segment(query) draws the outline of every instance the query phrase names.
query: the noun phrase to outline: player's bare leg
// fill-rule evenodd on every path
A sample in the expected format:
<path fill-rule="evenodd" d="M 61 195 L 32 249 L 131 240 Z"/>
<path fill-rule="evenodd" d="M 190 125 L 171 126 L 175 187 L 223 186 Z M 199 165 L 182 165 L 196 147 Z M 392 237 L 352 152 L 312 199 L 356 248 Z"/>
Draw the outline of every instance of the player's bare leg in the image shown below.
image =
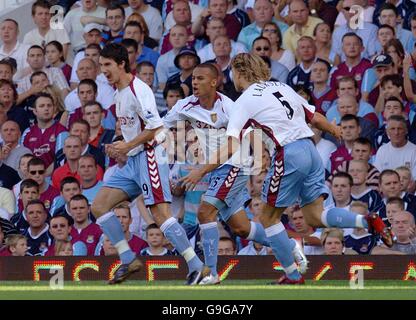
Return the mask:
<path fill-rule="evenodd" d="M 149 207 L 156 223 L 164 234 L 167 239 L 172 243 L 175 248 L 184 258 L 188 264 L 189 272 L 187 279 L 187 284 L 192 285 L 198 284 L 204 277 L 208 275 L 210 271 L 209 268 L 205 267 L 196 254 L 189 241 L 183 228 L 171 214 L 170 205 L 169 203 L 159 203 Z"/>
<path fill-rule="evenodd" d="M 114 276 L 110 281 L 109 284 L 115 284 L 123 282 L 132 274 L 141 270 L 143 266 L 142 262 L 138 259 L 129 246 L 123 232 L 122 227 L 118 219 L 111 210 L 116 204 L 129 199 L 128 195 L 123 191 L 119 189 L 107 187 L 103 187 L 97 195 L 91 207 L 91 211 L 97 219 L 97 222 L 119 253 L 122 265 L 117 270 Z"/>
<path fill-rule="evenodd" d="M 373 235 L 380 235 L 381 239 L 387 246 L 391 247 L 393 243 L 391 231 L 387 228 L 382 220 L 378 215 L 374 213 L 364 216 L 339 208 L 332 208 L 326 211 L 325 212 L 323 204 L 324 200 L 322 195 L 313 202 L 302 207 L 302 211 L 304 215 L 306 222 L 313 227 L 328 227 L 351 228 L 367 228 Z"/>
<path fill-rule="evenodd" d="M 297 243 L 294 239 L 289 239 L 284 226 L 280 220 L 282 214 L 286 208 L 278 208 L 272 207 L 267 204 L 264 204 L 263 211 L 260 217 L 260 221 L 264 227 L 267 238 L 276 258 L 285 270 L 286 275 L 279 279 L 277 283 L 280 284 L 303 284 L 304 282 L 303 278 L 299 272 L 298 267 L 295 261 L 295 256 L 300 255 L 300 261 L 298 261 L 300 269 L 305 269 L 306 272 L 307 262 L 306 257 L 299 250 Z"/>

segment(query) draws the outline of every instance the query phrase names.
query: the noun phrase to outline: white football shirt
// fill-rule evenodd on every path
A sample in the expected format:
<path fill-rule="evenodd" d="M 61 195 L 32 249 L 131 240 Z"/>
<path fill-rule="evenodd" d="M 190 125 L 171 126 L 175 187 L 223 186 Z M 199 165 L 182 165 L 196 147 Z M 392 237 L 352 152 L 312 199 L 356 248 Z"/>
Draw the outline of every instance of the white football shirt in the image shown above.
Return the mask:
<path fill-rule="evenodd" d="M 198 98 L 193 95 L 178 101 L 170 111 L 166 115 L 163 119 L 165 127 L 169 128 L 177 126 L 177 121 L 189 121 L 194 129 L 206 160 L 211 158 L 214 152 L 227 142 L 226 130 L 228 123 L 230 114 L 236 106 L 232 100 L 226 96 L 217 92 L 217 98 L 212 109 L 207 109 L 201 106 Z M 240 154 L 240 148 L 233 157 L 223 164 L 230 164 L 237 167 L 251 166 L 252 159 L 248 154 L 245 156 Z"/>
<path fill-rule="evenodd" d="M 230 118 L 227 129 L 227 135 L 240 139 L 243 130 L 249 126 L 262 129 L 264 134 L 273 141 L 275 147 L 281 147 L 300 139 L 312 137 L 313 133 L 307 123 L 311 121 L 315 111 L 315 107 L 310 105 L 306 100 L 299 95 L 289 86 L 280 82 L 269 81 L 251 84 L 235 102 L 235 107 L 230 115 Z"/>
<path fill-rule="evenodd" d="M 145 129 L 155 129 L 164 125 L 158 113 L 154 95 L 150 87 L 145 83 L 136 77 L 133 77 L 133 79 L 128 86 L 120 90 L 116 90 L 115 96 L 116 106 L 116 115 L 120 121 L 122 134 L 125 141 L 127 142 L 131 141 L 135 138 Z M 143 150 L 143 145 L 141 145 L 129 151 L 128 156 L 133 156 Z"/>

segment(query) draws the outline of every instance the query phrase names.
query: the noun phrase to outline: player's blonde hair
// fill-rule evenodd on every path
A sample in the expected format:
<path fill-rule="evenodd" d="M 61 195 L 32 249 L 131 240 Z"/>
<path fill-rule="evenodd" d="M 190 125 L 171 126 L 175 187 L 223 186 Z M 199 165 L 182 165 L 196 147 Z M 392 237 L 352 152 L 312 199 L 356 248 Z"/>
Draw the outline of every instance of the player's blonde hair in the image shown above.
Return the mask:
<path fill-rule="evenodd" d="M 239 53 L 232 59 L 231 66 L 234 70 L 238 71 L 239 73 L 247 82 L 252 83 L 263 81 L 267 81 L 271 78 L 271 73 L 270 69 L 266 63 L 261 57 L 247 53 Z"/>

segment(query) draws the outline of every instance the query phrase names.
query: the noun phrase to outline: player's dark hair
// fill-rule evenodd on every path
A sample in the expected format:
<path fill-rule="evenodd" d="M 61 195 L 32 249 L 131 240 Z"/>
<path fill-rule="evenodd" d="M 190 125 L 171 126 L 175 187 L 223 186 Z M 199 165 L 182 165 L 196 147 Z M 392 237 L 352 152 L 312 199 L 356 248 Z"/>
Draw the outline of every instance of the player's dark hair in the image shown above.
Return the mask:
<path fill-rule="evenodd" d="M 38 76 L 42 75 L 46 77 L 47 78 L 48 78 L 46 73 L 45 72 L 40 70 L 41 71 L 37 71 L 31 74 L 30 77 L 30 83 L 33 84 L 33 79 Z"/>
<path fill-rule="evenodd" d="M 119 10 L 123 13 L 122 14 L 123 18 L 125 18 L 125 11 L 123 7 L 119 4 L 114 3 L 112 4 L 107 8 L 105 12 L 107 18 L 108 14 L 108 11 Z"/>
<path fill-rule="evenodd" d="M 36 157 L 32 158 L 34 159 L 29 160 L 28 165 L 27 163 L 27 168 L 29 168 L 31 166 L 43 165 L 46 168 L 45 162 L 40 158 Z"/>
<path fill-rule="evenodd" d="M 61 193 L 63 191 L 63 187 L 67 184 L 69 184 L 73 183 L 77 184 L 79 188 L 81 188 L 80 183 L 77 178 L 70 176 L 66 176 L 68 177 L 63 178 L 60 183 L 60 189 Z"/>
<path fill-rule="evenodd" d="M 385 100 L 385 105 L 388 102 L 392 101 L 397 102 L 399 103 L 402 111 L 405 109 L 403 102 L 398 98 L 394 96 L 392 96 L 390 97 Z"/>
<path fill-rule="evenodd" d="M 46 207 L 45 206 L 44 202 L 39 199 L 32 199 L 34 200 L 30 200 L 27 204 L 26 206 L 26 210 L 27 212 L 27 208 L 31 205 L 40 204 L 43 208 L 45 214 L 47 211 Z"/>
<path fill-rule="evenodd" d="M 69 207 L 70 207 L 71 202 L 74 201 L 82 201 L 82 200 L 86 202 L 87 205 L 89 205 L 88 199 L 82 194 L 78 194 L 76 195 L 75 195 L 70 199 L 68 203 Z"/>
<path fill-rule="evenodd" d="M 359 119 L 356 115 L 348 114 L 344 115 L 341 119 L 341 123 L 344 122 L 354 120 L 356 122 L 357 126 L 360 126 Z"/>
<path fill-rule="evenodd" d="M 395 29 L 389 25 L 385 24 L 384 24 L 380 25 L 380 26 L 378 30 L 379 31 L 382 29 L 390 29 L 393 33 L 394 36 L 396 33 Z"/>
<path fill-rule="evenodd" d="M 166 101 L 167 96 L 170 90 L 171 91 L 178 92 L 182 99 L 186 98 L 185 97 L 185 94 L 182 87 L 176 83 L 170 83 L 168 82 L 165 87 L 163 91 L 163 96 Z"/>
<path fill-rule="evenodd" d="M 359 42 L 361 46 L 363 46 L 363 42 L 362 38 L 355 33 L 353 32 L 350 32 L 346 33 L 344 36 L 343 34 L 342 41 L 347 37 L 356 37 L 354 38 L 358 39 Z"/>
<path fill-rule="evenodd" d="M 351 175 L 346 172 L 338 172 L 335 174 L 334 175 L 332 179 L 332 183 L 333 182 L 335 178 L 344 178 L 348 180 L 350 186 L 352 187 L 353 185 L 353 179 Z"/>
<path fill-rule="evenodd" d="M 54 104 L 54 100 L 52 96 L 48 93 L 44 92 L 41 92 L 37 94 L 33 105 L 34 105 L 35 109 L 37 105 L 37 101 L 41 98 L 47 98 L 51 100 L 52 102 L 52 104 Z"/>
<path fill-rule="evenodd" d="M 123 46 L 119 44 L 114 43 L 110 43 L 103 48 L 100 54 L 103 57 L 115 61 L 117 65 L 121 65 L 124 61 L 124 66 L 125 72 L 129 73 L 130 72 L 130 68 L 127 49 Z"/>
<path fill-rule="evenodd" d="M 400 176 L 397 171 L 389 169 L 385 169 L 387 170 L 384 170 L 380 173 L 379 178 L 379 184 L 381 185 L 383 177 L 387 175 L 396 175 L 400 182 Z"/>
<path fill-rule="evenodd" d="M 121 41 L 121 45 L 123 45 L 126 49 L 131 48 L 132 48 L 137 52 L 139 48 L 138 42 L 135 40 L 130 38 L 126 38 Z"/>
<path fill-rule="evenodd" d="M 91 79 L 84 79 L 80 81 L 78 85 L 77 90 L 79 93 L 79 89 L 80 85 L 88 85 L 92 87 L 95 94 L 97 93 L 98 89 L 97 85 L 95 81 Z"/>
<path fill-rule="evenodd" d="M 35 180 L 31 179 L 26 179 L 22 181 L 20 185 L 20 193 L 21 193 L 27 188 L 31 188 L 33 187 L 37 189 L 39 193 L 39 185 Z"/>

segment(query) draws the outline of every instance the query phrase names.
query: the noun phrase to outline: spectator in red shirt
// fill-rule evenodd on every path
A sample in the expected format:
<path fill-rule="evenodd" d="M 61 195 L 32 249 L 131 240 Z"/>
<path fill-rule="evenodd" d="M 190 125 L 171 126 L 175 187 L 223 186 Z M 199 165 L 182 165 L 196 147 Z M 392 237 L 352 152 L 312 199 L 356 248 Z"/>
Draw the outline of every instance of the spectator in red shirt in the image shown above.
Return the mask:
<path fill-rule="evenodd" d="M 335 90 L 337 86 L 337 80 L 344 76 L 353 76 L 358 84 L 358 88 L 361 88 L 361 84 L 364 74 L 366 70 L 372 67 L 371 62 L 367 59 L 361 57 L 362 52 L 364 51 L 363 42 L 361 38 L 355 33 L 351 32 L 346 34 L 342 38 L 342 49 L 346 56 L 346 61 L 338 65 L 333 73 L 331 77 L 331 87 Z"/>
<path fill-rule="evenodd" d="M 74 220 L 74 224 L 71 230 L 71 235 L 73 243 L 74 242 L 80 241 L 84 242 L 87 247 L 87 255 L 94 255 L 94 251 L 97 245 L 102 233 L 101 228 L 96 224 L 91 222 L 88 217 L 90 208 L 89 207 L 88 200 L 85 196 L 81 195 L 75 195 L 69 202 L 69 209 L 72 216 Z"/>
<path fill-rule="evenodd" d="M 353 146 L 354 141 L 358 138 L 361 132 L 361 129 L 359 124 L 359 120 L 356 116 L 347 114 L 341 120 L 342 138 L 343 144 L 339 147 L 332 153 L 330 158 L 331 164 L 331 173 L 338 168 L 338 166 L 342 164 L 345 160 L 351 160 L 352 158 L 351 153 Z"/>
<path fill-rule="evenodd" d="M 30 149 L 34 155 L 40 158 L 44 161 L 45 167 L 49 175 L 51 174 L 54 166 L 54 160 L 57 153 L 63 146 L 63 141 L 68 134 L 66 128 L 58 122 L 54 121 L 54 116 L 55 108 L 52 96 L 46 93 L 39 93 L 34 104 L 34 112 L 36 116 L 37 122 L 25 131 L 22 136 L 23 145 Z"/>
<path fill-rule="evenodd" d="M 314 103 L 316 107 L 316 110 L 324 115 L 329 108 L 333 100 L 337 98 L 335 90 L 332 90 L 330 86 L 328 86 L 329 73 L 331 69 L 330 64 L 323 60 L 318 60 L 312 64 L 312 67 L 310 80 L 313 85 L 312 98 Z"/>
<path fill-rule="evenodd" d="M 66 158 L 66 161 L 64 165 L 60 167 L 55 170 L 52 176 L 52 184 L 54 188 L 59 189 L 60 183 L 63 178 L 70 176 L 74 177 L 80 181 L 79 173 L 77 173 L 78 165 L 78 160 L 80 159 L 82 150 L 81 149 L 81 139 L 77 136 L 68 136 L 65 141 L 63 151 Z"/>

